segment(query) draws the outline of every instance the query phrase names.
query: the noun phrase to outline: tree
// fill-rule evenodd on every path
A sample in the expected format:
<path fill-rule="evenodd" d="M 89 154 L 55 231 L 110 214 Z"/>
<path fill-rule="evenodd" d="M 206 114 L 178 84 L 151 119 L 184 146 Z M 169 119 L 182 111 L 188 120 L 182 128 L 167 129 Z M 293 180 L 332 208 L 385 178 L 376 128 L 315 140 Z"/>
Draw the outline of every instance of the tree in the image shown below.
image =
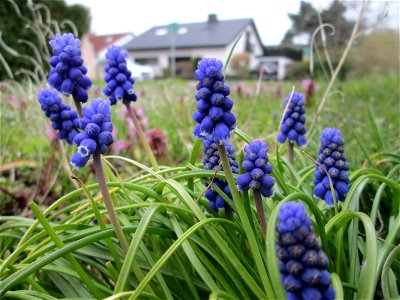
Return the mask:
<path fill-rule="evenodd" d="M 328 47 L 335 49 L 342 46 L 346 44 L 350 37 L 354 26 L 354 22 L 346 19 L 345 15 L 347 8 L 345 4 L 337 0 L 334 0 L 330 6 L 327 10 L 322 11 L 321 16 L 323 23 L 327 23 L 332 24 L 335 29 L 335 34 L 331 36 L 327 39 L 327 43 Z"/>
<path fill-rule="evenodd" d="M 335 27 L 335 34 L 327 39 L 328 45 L 329 47 L 334 48 L 344 45 L 350 36 L 354 23 L 345 18 L 346 9 L 346 5 L 338 0 L 334 0 L 328 8 L 320 12 L 321 19 L 322 23 L 329 23 Z M 318 12 L 312 5 L 313 4 L 301 0 L 299 13 L 295 14 L 290 14 L 288 15 L 292 23 L 292 27 L 287 32 L 282 42 L 285 45 L 293 45 L 293 38 L 301 34 L 308 34 L 310 39 L 314 31 L 320 26 Z M 320 38 L 316 42 L 320 45 Z M 330 29 L 326 29 L 329 34 Z"/>
<path fill-rule="evenodd" d="M 311 36 L 312 34 L 319 25 L 318 18 L 318 13 L 316 9 L 312 5 L 312 4 L 301 0 L 300 5 L 300 9 L 299 13 L 295 14 L 288 14 L 289 19 L 292 21 L 292 27 L 287 31 L 281 44 L 287 45 L 291 45 L 293 37 L 298 34 L 307 33 Z"/>
<path fill-rule="evenodd" d="M 28 74 L 35 79 L 35 76 L 42 79 L 41 70 L 47 70 L 48 66 L 47 60 L 50 54 L 48 40 L 53 37 L 55 33 L 67 31 L 74 31 L 71 25 L 72 23 L 76 29 L 77 33 L 80 37 L 89 30 L 90 22 L 90 16 L 89 11 L 86 7 L 79 5 L 67 6 L 64 0 L 4 0 L 0 2 L 0 31 L 1 35 L 0 54 L 0 81 L 9 78 L 11 72 L 15 80 L 22 79 Z M 9 67 L 9 71 L 5 65 L 5 61 Z M 12 55 L 18 52 L 19 56 Z M 17 73 L 22 70 L 24 73 Z"/>

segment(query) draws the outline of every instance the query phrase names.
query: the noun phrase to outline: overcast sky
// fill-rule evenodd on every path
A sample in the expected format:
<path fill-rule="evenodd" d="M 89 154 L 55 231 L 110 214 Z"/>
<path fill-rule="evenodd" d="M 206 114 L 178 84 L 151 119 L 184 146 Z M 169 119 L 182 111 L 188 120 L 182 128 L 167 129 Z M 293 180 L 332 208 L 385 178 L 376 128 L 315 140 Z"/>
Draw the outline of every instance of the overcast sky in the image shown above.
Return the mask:
<path fill-rule="evenodd" d="M 291 23 L 288 17 L 288 13 L 298 13 L 300 5 L 300 0 L 266 0 L 268 1 L 254 0 L 237 1 L 229 0 L 145 0 L 140 1 L 124 0 L 65 0 L 69 4 L 81 4 L 90 8 L 92 19 L 91 30 L 98 35 L 129 32 L 139 35 L 154 26 L 159 25 L 167 25 L 174 22 L 181 23 L 202 22 L 207 20 L 207 16 L 212 13 L 217 14 L 218 18 L 222 20 L 241 18 L 253 18 L 262 40 L 265 45 L 276 45 L 280 43 L 285 33 L 290 28 Z M 309 0 L 316 9 L 323 9 L 328 7 L 332 0 Z M 398 19 L 399 11 L 398 1 L 391 1 L 397 3 L 395 7 Z"/>

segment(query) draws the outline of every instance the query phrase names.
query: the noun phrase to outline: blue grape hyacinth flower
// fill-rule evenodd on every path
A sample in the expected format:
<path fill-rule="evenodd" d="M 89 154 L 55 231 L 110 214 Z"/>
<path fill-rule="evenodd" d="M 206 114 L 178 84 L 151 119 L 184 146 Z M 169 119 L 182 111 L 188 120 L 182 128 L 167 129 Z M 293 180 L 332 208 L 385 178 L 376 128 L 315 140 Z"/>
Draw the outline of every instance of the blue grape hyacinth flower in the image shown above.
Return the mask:
<path fill-rule="evenodd" d="M 197 101 L 196 111 L 193 115 L 193 119 L 198 123 L 194 130 L 194 137 L 201 139 L 212 134 L 216 142 L 220 144 L 224 144 L 228 142 L 230 138 L 230 132 L 236 127 L 236 117 L 231 111 L 234 102 L 228 97 L 230 90 L 229 86 L 225 84 L 224 76 L 222 72 L 222 62 L 214 58 L 204 58 L 198 62 L 198 67 L 195 73 L 195 77 L 198 81 L 196 86 L 197 92 L 194 94 Z"/>
<path fill-rule="evenodd" d="M 81 102 L 86 102 L 88 98 L 87 90 L 92 86 L 92 82 L 87 75 L 87 68 L 83 64 L 83 60 L 81 56 L 80 45 L 80 40 L 74 37 L 73 33 L 65 33 L 64 35 L 56 34 L 55 39 L 50 41 L 49 43 L 53 50 L 53 55 L 49 60 L 51 67 L 48 79 L 48 84 L 53 87 L 66 96 L 72 95 L 75 100 Z"/>
<path fill-rule="evenodd" d="M 38 100 L 40 104 L 42 110 L 48 118 L 52 121 L 51 125 L 54 129 L 58 130 L 58 138 L 66 140 L 70 144 L 72 144 L 74 137 L 78 134 L 79 124 L 79 120 L 77 112 L 68 105 L 62 102 L 62 98 L 58 96 L 58 92 L 53 89 L 43 89 L 38 94 Z"/>
<path fill-rule="evenodd" d="M 325 128 L 320 137 L 320 146 L 318 154 L 318 164 L 316 164 L 316 170 L 314 174 L 314 182 L 315 186 L 314 191 L 314 195 L 319 198 L 325 200 L 328 206 L 333 206 L 334 204 L 332 192 L 330 186 L 329 179 L 323 168 L 327 171 L 331 178 L 336 199 L 340 201 L 344 201 L 347 193 L 349 190 L 348 186 L 350 182 L 348 175 L 349 164 L 347 161 L 347 157 L 344 151 L 344 141 L 341 135 L 341 131 L 335 128 Z"/>
<path fill-rule="evenodd" d="M 242 163 L 242 167 L 245 172 L 244 174 L 239 175 L 236 182 L 240 191 L 248 191 L 251 187 L 251 189 L 259 191 L 265 197 L 270 197 L 274 194 L 273 186 L 275 182 L 274 178 L 270 175 L 272 172 L 272 166 L 268 162 L 269 159 L 267 154 L 269 149 L 266 143 L 260 140 L 255 140 L 245 146 L 244 150 L 245 154 L 244 159 Z"/>
<path fill-rule="evenodd" d="M 298 92 L 294 92 L 292 98 L 290 93 L 286 99 L 284 104 L 284 108 L 286 108 L 288 101 L 291 99 L 290 103 L 283 118 L 282 123 L 279 134 L 277 139 L 278 143 L 282 144 L 288 139 L 290 143 L 297 143 L 298 146 L 304 146 L 306 143 L 306 139 L 304 136 L 306 132 L 305 123 L 306 119 L 304 102 L 303 98 L 303 94 Z"/>
<path fill-rule="evenodd" d="M 104 79 L 107 83 L 106 87 L 103 89 L 103 93 L 108 96 L 110 101 L 112 105 L 116 104 L 117 100 L 130 101 L 136 101 L 137 97 L 134 90 L 134 79 L 131 75 L 131 71 L 127 69 L 127 63 L 126 59 L 128 55 L 128 52 L 120 47 L 112 45 L 114 46 L 109 47 L 106 56 L 108 63 L 105 67 L 106 74 Z"/>
<path fill-rule="evenodd" d="M 101 98 L 91 100 L 90 106 L 85 106 L 83 109 L 83 118 L 80 119 L 80 127 L 83 131 L 76 135 L 73 142 L 78 146 L 78 151 L 73 156 L 70 163 L 75 168 L 80 168 L 85 166 L 90 157 L 95 151 L 99 151 L 100 154 L 104 154 L 108 151 L 108 147 L 113 143 L 114 139 L 112 133 L 113 126 L 111 120 L 110 100 L 99 99 Z"/>
<path fill-rule="evenodd" d="M 314 232 L 310 218 L 307 215 L 303 204 L 299 202 L 288 202 L 281 205 L 278 215 L 277 232 L 277 256 L 283 285 L 289 300 L 294 299 L 321 299 L 331 300 L 335 299 L 335 293 L 331 281 L 331 275 L 327 270 L 330 262 L 321 247 L 321 242 Z"/>
<path fill-rule="evenodd" d="M 203 139 L 204 154 L 203 165 L 203 169 L 208 170 L 216 170 L 221 162 L 218 150 L 218 145 L 215 140 L 213 135 L 209 135 L 209 136 Z M 215 211 L 222 209 L 230 209 L 230 207 L 226 201 L 215 191 L 210 187 L 205 194 L 206 198 L 210 201 L 208 203 L 211 208 Z M 229 143 L 225 145 L 227 153 L 229 164 L 233 173 L 238 174 L 238 163 L 234 155 L 234 147 Z M 215 178 L 213 182 L 217 186 L 233 201 L 231 192 L 227 182 L 224 180 L 219 178 Z M 220 168 L 221 172 L 223 169 L 222 164 Z M 207 181 L 204 185 L 208 186 Z"/>

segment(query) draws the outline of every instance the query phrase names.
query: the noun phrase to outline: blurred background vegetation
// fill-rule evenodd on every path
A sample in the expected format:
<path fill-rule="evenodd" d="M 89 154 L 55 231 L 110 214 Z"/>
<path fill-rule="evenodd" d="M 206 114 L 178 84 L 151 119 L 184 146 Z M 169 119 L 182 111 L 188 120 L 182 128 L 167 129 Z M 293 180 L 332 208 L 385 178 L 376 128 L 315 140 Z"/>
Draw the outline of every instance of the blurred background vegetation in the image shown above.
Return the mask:
<path fill-rule="evenodd" d="M 5 0 L 0 2 L 0 30 L 2 43 L 22 55 L 41 55 L 41 53 L 35 53 L 29 45 L 31 43 L 38 48 L 40 52 L 49 53 L 50 46 L 46 43 L 47 49 L 39 39 L 37 33 L 42 32 L 43 37 L 47 37 L 49 29 L 54 32 L 58 29 L 72 31 L 68 22 L 72 22 L 76 28 L 79 38 L 90 29 L 90 18 L 89 9 L 84 6 L 78 4 L 69 6 L 62 0 L 36 0 L 32 1 L 22 0 L 15 0 L 11 1 Z M 3 49 L 1 49 L 1 55 L 11 68 L 16 80 L 20 80 L 25 77 L 21 74 L 19 76 L 18 72 L 21 68 L 29 70 L 33 70 L 36 66 L 31 61 L 11 54 Z M 35 20 L 38 15 L 31 12 L 36 10 L 42 10 L 47 20 Z M 4 69 L 4 65 L 0 63 L 0 81 L 8 78 L 7 73 Z M 48 62 L 39 60 L 42 63 L 41 68 L 48 71 L 49 67 Z M 52 26 L 44 26 L 50 18 Z M 64 20 L 69 20 L 66 24 Z"/>
<path fill-rule="evenodd" d="M 8 73 L 4 66 L 4 61 L 8 64 L 16 80 L 22 80 L 27 74 L 20 72 L 21 68 L 32 72 L 36 67 L 31 60 L 10 54 L 4 46 L 22 55 L 46 57 L 49 52 L 49 46 L 36 36 L 40 30 L 44 39 L 57 31 L 73 31 L 72 24 L 76 27 L 77 36 L 81 38 L 84 34 L 90 31 L 91 16 L 88 8 L 80 4 L 69 5 L 63 0 L 5 0 L 0 2 L 0 30 L 1 34 L 0 45 L 2 49 L 0 56 L 0 81 L 9 78 Z M 326 9 L 319 10 L 307 1 L 300 1 L 300 7 L 298 13 L 287 15 L 293 24 L 287 31 L 280 44 L 272 46 L 264 45 L 264 51 L 268 56 L 282 55 L 296 61 L 288 70 L 287 80 L 299 79 L 309 76 L 315 78 L 328 77 L 328 63 L 324 60 L 322 39 L 318 36 L 315 40 L 314 46 L 315 58 L 315 74 L 310 74 L 308 60 L 302 60 L 304 46 L 301 41 L 306 36 L 310 37 L 321 24 L 331 24 L 335 29 L 333 36 L 330 28 L 324 27 L 326 37 L 326 43 L 333 65 L 337 64 L 351 34 L 355 20 L 355 13 L 358 9 L 358 4 L 353 1 L 342 1 L 334 0 Z M 343 80 L 348 76 L 354 77 L 376 74 L 398 73 L 400 69 L 399 60 L 400 46 L 399 31 L 395 26 L 386 24 L 387 10 L 383 4 L 376 9 L 376 3 L 372 2 L 367 5 L 366 13 L 361 23 L 361 33 L 357 38 L 347 60 L 340 73 L 339 79 Z M 244 53 L 232 56 L 231 65 L 237 69 L 241 79 L 255 77 L 251 70 L 245 66 L 248 59 Z M 42 59 L 38 61 L 44 70 L 48 70 L 48 62 Z M 46 20 L 37 20 L 39 14 L 34 14 L 34 10 L 41 11 Z M 39 54 L 32 50 L 30 43 L 39 49 Z M 199 58 L 195 58 L 192 65 L 194 70 Z M 171 70 L 165 70 L 165 77 L 169 76 Z"/>

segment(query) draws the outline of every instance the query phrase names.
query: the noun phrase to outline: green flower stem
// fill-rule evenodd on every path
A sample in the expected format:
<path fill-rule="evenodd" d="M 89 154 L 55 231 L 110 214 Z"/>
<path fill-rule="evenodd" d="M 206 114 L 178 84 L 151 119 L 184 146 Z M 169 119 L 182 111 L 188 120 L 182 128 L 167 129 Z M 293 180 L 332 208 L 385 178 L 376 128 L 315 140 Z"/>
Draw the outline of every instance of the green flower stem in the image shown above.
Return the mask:
<path fill-rule="evenodd" d="M 149 145 L 145 136 L 142 128 L 135 114 L 132 110 L 130 104 L 130 102 L 126 101 L 124 101 L 124 105 L 125 105 L 129 115 L 133 122 L 136 130 L 138 134 L 140 140 L 144 148 L 149 160 L 155 171 L 159 171 L 159 167 L 155 157 Z"/>
<path fill-rule="evenodd" d="M 127 253 L 129 246 L 120 225 L 112 203 L 110 197 L 109 191 L 105 180 L 104 173 L 101 161 L 101 157 L 99 152 L 95 151 L 93 155 L 93 162 L 97 181 L 99 184 L 102 196 L 111 222 L 114 228 L 117 237 L 124 252 Z"/>
<path fill-rule="evenodd" d="M 250 248 L 252 253 L 259 273 L 268 299 L 275 299 L 275 295 L 268 276 L 267 272 L 258 247 L 256 238 L 245 210 L 244 204 L 241 198 L 237 189 L 235 181 L 228 161 L 226 149 L 224 145 L 218 145 L 218 149 L 220 157 L 229 187 L 236 205 L 238 214 L 249 242 Z"/>
<path fill-rule="evenodd" d="M 79 184 L 88 198 L 94 214 L 99 225 L 99 226 L 102 230 L 106 230 L 106 226 L 102 218 L 102 215 L 99 210 L 93 198 L 85 184 L 77 177 L 72 175 L 72 179 L 76 180 Z M 113 257 L 118 269 L 121 269 L 121 263 L 116 250 L 113 243 L 112 243 L 111 239 L 107 239 L 106 242 L 112 256 Z"/>
<path fill-rule="evenodd" d="M 41 212 L 40 209 L 35 202 L 31 202 L 29 205 L 36 217 L 43 227 L 54 243 L 59 249 L 64 248 L 64 244 L 62 241 Z M 96 289 L 92 281 L 89 277 L 87 273 L 84 271 L 79 263 L 71 253 L 69 253 L 64 256 L 79 275 L 82 280 L 86 285 L 92 294 L 96 296 L 97 299 L 103 298 L 98 289 Z"/>
<path fill-rule="evenodd" d="M 256 203 L 256 207 L 257 211 L 258 219 L 260 222 L 263 238 L 265 239 L 267 231 L 267 223 L 265 220 L 264 207 L 263 207 L 261 195 L 259 190 L 254 190 L 254 199 Z"/>
<path fill-rule="evenodd" d="M 289 141 L 288 146 L 288 158 L 290 163 L 293 164 L 294 162 L 294 143 L 293 143 Z"/>

